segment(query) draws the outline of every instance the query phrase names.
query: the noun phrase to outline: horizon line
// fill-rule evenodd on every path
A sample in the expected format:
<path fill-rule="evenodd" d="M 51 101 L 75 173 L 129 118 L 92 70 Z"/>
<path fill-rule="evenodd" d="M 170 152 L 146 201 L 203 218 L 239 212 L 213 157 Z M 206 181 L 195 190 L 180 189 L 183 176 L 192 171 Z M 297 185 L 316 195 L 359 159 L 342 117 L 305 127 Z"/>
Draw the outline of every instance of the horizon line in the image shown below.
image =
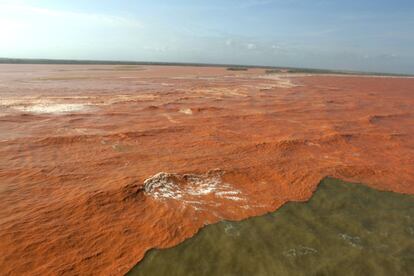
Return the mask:
<path fill-rule="evenodd" d="M 0 57 L 0 64 L 30 64 L 37 65 L 44 64 L 67 65 L 139 65 L 170 66 L 186 66 L 209 67 L 233 67 L 251 69 L 255 68 L 264 69 L 278 69 L 297 70 L 289 73 L 297 73 L 342 74 L 358 74 L 369 75 L 392 76 L 414 76 L 414 74 L 400 73 L 377 72 L 363 71 L 357 70 L 335 69 L 322 68 L 302 67 L 280 66 L 261 65 L 233 64 L 218 63 L 178 62 L 145 61 L 120 60 L 80 59 L 65 59 L 43 58 L 20 58 Z"/>

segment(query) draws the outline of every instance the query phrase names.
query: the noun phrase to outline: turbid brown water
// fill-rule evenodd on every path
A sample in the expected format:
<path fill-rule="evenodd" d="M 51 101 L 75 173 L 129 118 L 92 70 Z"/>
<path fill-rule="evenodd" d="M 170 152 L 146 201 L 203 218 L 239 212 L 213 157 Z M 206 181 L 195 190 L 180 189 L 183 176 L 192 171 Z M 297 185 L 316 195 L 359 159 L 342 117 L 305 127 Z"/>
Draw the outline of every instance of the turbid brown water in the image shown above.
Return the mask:
<path fill-rule="evenodd" d="M 321 179 L 328 176 L 361 183 L 376 189 L 414 195 L 414 78 L 324 75 L 268 74 L 262 69 L 235 71 L 212 67 L 69 65 L 0 65 L 0 275 L 123 275 L 139 262 L 149 249 L 172 247 L 195 235 L 202 227 L 224 220 L 240 220 L 274 211 L 288 202 L 309 200 Z"/>
<path fill-rule="evenodd" d="M 304 203 L 288 203 L 277 211 L 260 217 L 251 218 L 238 222 L 226 221 L 207 226 L 194 237 L 173 248 L 160 250 L 155 249 L 148 252 L 142 262 L 129 272 L 128 276 L 151 275 L 363 275 L 411 275 L 414 271 L 414 196 L 378 191 L 360 185 L 348 183 L 328 177 L 322 181 L 317 191 L 309 201 Z"/>

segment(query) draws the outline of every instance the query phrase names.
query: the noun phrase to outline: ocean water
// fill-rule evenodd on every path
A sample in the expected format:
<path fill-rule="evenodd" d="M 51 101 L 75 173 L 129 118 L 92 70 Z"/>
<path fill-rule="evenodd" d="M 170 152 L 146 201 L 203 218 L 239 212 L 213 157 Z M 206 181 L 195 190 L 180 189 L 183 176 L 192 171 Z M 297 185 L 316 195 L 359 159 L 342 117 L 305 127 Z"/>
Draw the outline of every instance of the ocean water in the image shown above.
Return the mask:
<path fill-rule="evenodd" d="M 307 203 L 289 203 L 273 213 L 236 222 L 225 221 L 205 227 L 195 236 L 172 248 L 160 250 L 155 249 L 148 252 L 142 262 L 135 266 L 127 275 L 414 275 L 414 196 L 377 191 L 361 185 L 348 183 L 336 179 L 326 178 L 321 182 L 317 191 Z"/>

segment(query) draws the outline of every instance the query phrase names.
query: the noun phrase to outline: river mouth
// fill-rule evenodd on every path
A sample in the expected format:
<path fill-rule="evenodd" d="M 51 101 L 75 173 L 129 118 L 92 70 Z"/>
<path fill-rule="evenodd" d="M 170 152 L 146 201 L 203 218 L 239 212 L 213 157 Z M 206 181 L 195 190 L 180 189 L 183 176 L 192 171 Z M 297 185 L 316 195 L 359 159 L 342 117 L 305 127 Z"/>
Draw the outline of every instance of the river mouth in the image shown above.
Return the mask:
<path fill-rule="evenodd" d="M 291 202 L 274 212 L 263 216 L 251 218 L 238 222 L 225 221 L 205 227 L 194 237 L 172 248 L 162 250 L 154 249 L 148 252 L 143 260 L 126 275 L 410 275 L 414 269 L 414 196 L 379 191 L 357 184 L 348 183 L 332 178 L 326 178 L 320 184 L 318 189 L 310 200 L 304 203 Z"/>

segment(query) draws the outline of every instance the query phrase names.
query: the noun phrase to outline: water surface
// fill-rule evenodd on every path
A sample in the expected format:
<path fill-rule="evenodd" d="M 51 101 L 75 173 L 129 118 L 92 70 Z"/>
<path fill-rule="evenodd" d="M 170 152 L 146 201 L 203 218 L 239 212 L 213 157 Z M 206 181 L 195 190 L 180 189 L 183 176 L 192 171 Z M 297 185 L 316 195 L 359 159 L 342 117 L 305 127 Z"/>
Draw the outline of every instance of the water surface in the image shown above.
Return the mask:
<path fill-rule="evenodd" d="M 303 203 L 288 203 L 277 211 L 260 217 L 250 218 L 240 222 L 223 222 L 205 227 L 194 237 L 173 248 L 161 250 L 154 249 L 148 252 L 143 261 L 133 268 L 127 275 L 414 275 L 414 196 L 404 195 L 388 192 L 380 192 L 358 184 L 353 184 L 326 177 L 321 183 L 318 189 L 309 202 Z"/>

